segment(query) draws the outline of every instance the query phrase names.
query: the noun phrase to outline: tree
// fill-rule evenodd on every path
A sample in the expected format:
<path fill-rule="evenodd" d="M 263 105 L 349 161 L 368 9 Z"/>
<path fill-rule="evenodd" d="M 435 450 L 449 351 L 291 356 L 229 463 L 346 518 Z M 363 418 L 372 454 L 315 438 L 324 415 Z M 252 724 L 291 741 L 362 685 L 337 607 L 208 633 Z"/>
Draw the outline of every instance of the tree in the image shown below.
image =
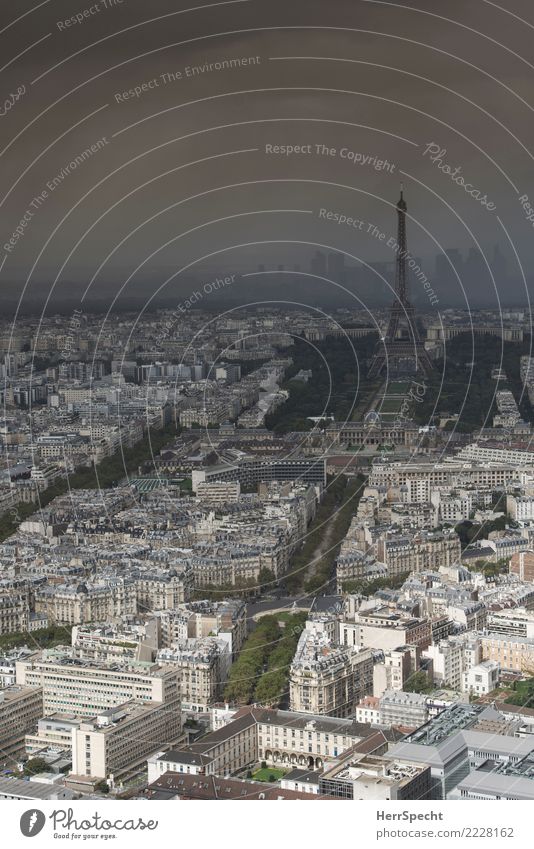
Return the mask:
<path fill-rule="evenodd" d="M 110 793 L 109 792 L 109 786 L 107 782 L 104 779 L 95 784 L 95 790 L 96 790 L 104 794 Z"/>
<path fill-rule="evenodd" d="M 34 775 L 45 772 L 49 771 L 49 766 L 45 759 L 41 757 L 36 757 L 28 760 L 25 765 L 23 771 L 25 775 L 29 776 Z"/>
<path fill-rule="evenodd" d="M 427 673 L 423 671 L 418 671 L 408 678 L 403 687 L 403 692 L 408 692 L 424 694 L 430 692 L 434 689 L 430 681 Z"/>
<path fill-rule="evenodd" d="M 258 583 L 262 588 L 264 585 L 275 584 L 276 580 L 274 573 L 266 567 L 262 567 L 259 572 L 258 577 Z"/>

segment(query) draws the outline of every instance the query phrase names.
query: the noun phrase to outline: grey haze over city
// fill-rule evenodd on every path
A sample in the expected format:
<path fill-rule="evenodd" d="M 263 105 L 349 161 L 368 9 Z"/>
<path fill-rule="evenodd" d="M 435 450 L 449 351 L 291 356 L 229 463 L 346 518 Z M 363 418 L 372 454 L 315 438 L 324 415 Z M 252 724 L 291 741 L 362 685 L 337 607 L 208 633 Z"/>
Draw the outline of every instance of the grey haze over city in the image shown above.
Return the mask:
<path fill-rule="evenodd" d="M 236 303 L 282 295 L 288 288 L 319 303 L 346 304 L 356 295 L 372 307 L 389 297 L 384 278 L 395 259 L 386 239 L 395 235 L 394 210 L 401 180 L 405 184 L 410 252 L 421 259 L 443 305 L 490 307 L 527 303 L 533 256 L 528 206 L 534 193 L 532 182 L 530 56 L 532 26 L 520 23 L 530 4 L 520 1 L 506 13 L 490 2 L 417 2 L 408 7 L 393 3 L 346 0 L 283 3 L 252 0 L 207 4 L 205 9 L 164 0 L 149 8 L 137 0 L 111 0 L 83 7 L 73 19 L 72 3 L 17 4 L 17 16 L 4 15 L 2 84 L 2 228 L 5 259 L 1 282 L 7 309 L 72 308 L 75 301 L 107 307 L 120 289 L 117 308 L 168 303 L 188 294 L 194 282 L 224 273 L 285 270 L 328 274 L 328 263 L 313 263 L 314 251 L 342 253 L 349 271 L 336 278 L 350 290 L 350 296 L 323 280 L 277 273 L 245 279 L 219 302 Z M 321 217 L 321 209 L 360 221 L 360 228 Z M 362 263 L 378 264 L 378 275 L 367 271 Z M 387 237 L 382 241 L 371 233 L 375 226 Z"/>

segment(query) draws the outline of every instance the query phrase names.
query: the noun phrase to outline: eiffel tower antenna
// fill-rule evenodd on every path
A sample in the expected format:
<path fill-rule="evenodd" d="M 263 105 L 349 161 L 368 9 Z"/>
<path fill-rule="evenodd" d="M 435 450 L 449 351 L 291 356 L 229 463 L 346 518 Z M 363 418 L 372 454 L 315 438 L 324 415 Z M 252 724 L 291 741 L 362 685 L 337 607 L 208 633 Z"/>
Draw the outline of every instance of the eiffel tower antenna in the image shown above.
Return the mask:
<path fill-rule="evenodd" d="M 397 242 L 396 246 L 395 293 L 394 300 L 391 306 L 387 331 L 384 338 L 378 342 L 368 373 L 369 378 L 378 377 L 384 369 L 392 376 L 413 375 L 420 373 L 427 376 L 432 370 L 432 364 L 419 333 L 413 306 L 410 301 L 408 289 L 406 219 L 407 206 L 404 196 L 404 187 L 401 181 L 400 188 L 400 197 L 396 205 L 397 215 Z"/>

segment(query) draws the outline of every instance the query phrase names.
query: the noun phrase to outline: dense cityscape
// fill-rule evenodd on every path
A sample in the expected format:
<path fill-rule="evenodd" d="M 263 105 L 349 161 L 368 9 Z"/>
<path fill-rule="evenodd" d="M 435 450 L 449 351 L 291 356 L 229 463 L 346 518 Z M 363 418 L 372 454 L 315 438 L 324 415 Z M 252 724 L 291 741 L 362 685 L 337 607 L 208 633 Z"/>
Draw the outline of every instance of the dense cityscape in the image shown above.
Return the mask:
<path fill-rule="evenodd" d="M 0 222 L 0 797 L 5 845 L 57 846 L 57 841 L 113 840 L 134 849 L 153 839 L 186 847 L 225 841 L 231 849 L 271 849 L 276 841 L 321 848 L 342 838 L 387 849 L 417 849 L 417 845 L 525 848 L 533 844 L 527 804 L 534 801 L 534 246 L 532 4 L 525 0 L 197 0 L 19 0 L 0 9 Z M 180 801 L 323 802 L 276 806 L 268 819 L 253 807 L 171 805 Z"/>
<path fill-rule="evenodd" d="M 431 315 L 417 313 L 421 367 L 408 362 L 401 328 L 390 334 L 396 308 L 381 311 L 379 334 L 358 311 L 338 309 L 327 319 L 305 310 L 285 311 L 267 306 L 215 315 L 190 307 L 186 320 L 168 309 L 140 316 L 84 314 L 22 319 L 1 331 L 3 388 L 0 582 L 2 797 L 41 800 L 111 797 L 126 799 L 533 799 L 534 795 L 534 456 L 532 445 L 534 361 L 528 354 L 530 313 L 516 309 L 504 315 L 447 311 L 439 333 Z M 468 391 L 472 339 L 485 355 Z M 395 376 L 381 370 L 384 339 Z M 454 402 L 458 383 L 466 397 L 463 417 Z M 446 356 L 456 365 L 452 376 L 444 367 Z"/>

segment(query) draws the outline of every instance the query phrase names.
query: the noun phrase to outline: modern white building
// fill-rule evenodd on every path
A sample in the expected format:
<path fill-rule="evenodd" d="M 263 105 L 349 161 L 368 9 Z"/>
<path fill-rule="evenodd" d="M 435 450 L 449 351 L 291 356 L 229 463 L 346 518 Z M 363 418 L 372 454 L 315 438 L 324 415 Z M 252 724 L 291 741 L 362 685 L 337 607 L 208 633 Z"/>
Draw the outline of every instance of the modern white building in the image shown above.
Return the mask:
<path fill-rule="evenodd" d="M 472 693 L 478 696 L 489 693 L 496 689 L 499 683 L 500 667 L 496 661 L 486 660 L 464 672 L 462 678 L 462 691 Z"/>

